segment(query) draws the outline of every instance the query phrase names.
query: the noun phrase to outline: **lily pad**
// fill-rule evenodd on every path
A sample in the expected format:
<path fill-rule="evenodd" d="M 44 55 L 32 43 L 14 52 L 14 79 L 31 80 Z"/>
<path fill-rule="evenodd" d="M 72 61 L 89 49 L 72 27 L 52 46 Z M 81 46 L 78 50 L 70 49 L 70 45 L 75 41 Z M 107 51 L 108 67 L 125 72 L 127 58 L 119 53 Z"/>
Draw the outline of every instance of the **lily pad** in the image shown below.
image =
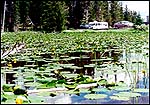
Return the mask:
<path fill-rule="evenodd" d="M 79 91 L 71 90 L 69 90 L 64 93 L 71 94 L 79 94 Z"/>
<path fill-rule="evenodd" d="M 131 99 L 128 97 L 122 97 L 114 96 L 110 96 L 110 99 L 116 100 L 120 100 L 127 101 Z"/>
<path fill-rule="evenodd" d="M 116 87 L 109 87 L 109 89 L 113 89 L 119 91 L 130 90 L 132 88 L 128 87 L 114 86 Z"/>
<path fill-rule="evenodd" d="M 83 97 L 91 100 L 93 100 L 102 98 L 106 98 L 108 96 L 105 94 L 88 94 Z"/>
<path fill-rule="evenodd" d="M 106 85 L 108 83 L 106 79 L 102 79 L 97 82 L 99 86 L 100 85 Z"/>
<path fill-rule="evenodd" d="M 91 68 L 95 67 L 95 65 L 84 65 L 84 67 L 89 68 L 87 67 Z"/>
<path fill-rule="evenodd" d="M 31 104 L 35 104 L 38 103 L 39 104 L 44 102 L 41 102 L 45 99 L 44 98 L 35 96 L 28 96 L 28 100 L 29 98 L 31 102 Z"/>
<path fill-rule="evenodd" d="M 65 77 L 70 78 L 75 78 L 80 74 L 63 74 Z"/>
<path fill-rule="evenodd" d="M 105 88 L 93 88 L 92 91 L 99 92 L 109 92 L 109 90 Z"/>
<path fill-rule="evenodd" d="M 134 89 L 133 92 L 149 92 L 149 89 L 143 89 L 137 88 L 139 89 Z"/>
<path fill-rule="evenodd" d="M 79 92 L 82 93 L 90 93 L 92 92 L 88 89 L 79 89 Z"/>
<path fill-rule="evenodd" d="M 120 92 L 113 95 L 115 95 L 121 97 L 135 97 L 140 96 L 142 95 L 138 93 L 128 92 Z"/>
<path fill-rule="evenodd" d="M 37 95 L 40 96 L 49 96 L 50 94 L 50 92 L 38 92 Z"/>

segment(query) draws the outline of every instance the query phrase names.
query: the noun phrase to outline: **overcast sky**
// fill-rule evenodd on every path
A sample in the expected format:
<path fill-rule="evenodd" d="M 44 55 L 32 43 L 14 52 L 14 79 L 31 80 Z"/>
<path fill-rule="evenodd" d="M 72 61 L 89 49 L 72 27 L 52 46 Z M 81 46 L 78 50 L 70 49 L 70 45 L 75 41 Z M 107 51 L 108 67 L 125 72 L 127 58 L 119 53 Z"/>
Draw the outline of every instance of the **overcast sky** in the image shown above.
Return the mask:
<path fill-rule="evenodd" d="M 149 1 L 120 1 L 123 3 L 123 7 L 125 7 L 126 4 L 128 8 L 132 11 L 133 10 L 137 12 L 137 13 L 140 12 L 141 17 L 145 20 L 146 20 L 146 16 L 149 16 Z"/>

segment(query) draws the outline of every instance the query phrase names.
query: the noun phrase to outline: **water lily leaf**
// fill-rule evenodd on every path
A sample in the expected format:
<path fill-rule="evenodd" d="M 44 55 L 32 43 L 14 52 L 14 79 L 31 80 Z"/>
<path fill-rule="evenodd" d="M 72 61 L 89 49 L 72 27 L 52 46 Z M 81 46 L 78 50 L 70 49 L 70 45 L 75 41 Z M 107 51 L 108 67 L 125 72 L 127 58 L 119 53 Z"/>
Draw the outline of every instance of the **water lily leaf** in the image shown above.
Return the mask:
<path fill-rule="evenodd" d="M 50 92 L 38 92 L 37 95 L 40 96 L 49 96 L 50 94 Z"/>
<path fill-rule="evenodd" d="M 63 74 L 65 77 L 70 78 L 75 78 L 80 74 Z"/>
<path fill-rule="evenodd" d="M 82 93 L 90 93 L 92 92 L 88 89 L 79 89 L 79 92 Z"/>
<path fill-rule="evenodd" d="M 122 82 L 120 82 L 116 84 L 119 86 L 122 87 L 127 87 L 127 84 Z"/>
<path fill-rule="evenodd" d="M 33 67 L 37 67 L 39 65 L 24 65 L 24 67 L 32 68 Z"/>
<path fill-rule="evenodd" d="M 120 92 L 113 95 L 115 95 L 121 97 L 135 97 L 140 96 L 142 95 L 138 93 L 128 92 Z"/>
<path fill-rule="evenodd" d="M 149 89 L 143 89 L 137 88 L 139 89 L 134 89 L 133 92 L 149 92 Z"/>
<path fill-rule="evenodd" d="M 109 89 L 113 89 L 119 91 L 130 90 L 132 88 L 130 87 L 124 87 L 116 86 L 114 87 L 109 87 Z"/>
<path fill-rule="evenodd" d="M 108 92 L 110 91 L 106 88 L 93 88 L 92 91 L 99 92 Z"/>
<path fill-rule="evenodd" d="M 70 85 L 66 84 L 65 83 L 65 87 L 69 89 L 76 89 L 74 88 L 78 85 L 76 84 Z"/>
<path fill-rule="evenodd" d="M 108 83 L 106 79 L 102 79 L 98 81 L 97 84 L 100 85 L 106 85 Z"/>
<path fill-rule="evenodd" d="M 88 94 L 83 97 L 91 100 L 93 100 L 102 98 L 106 98 L 108 96 L 105 94 Z"/>
<path fill-rule="evenodd" d="M 128 97 L 122 97 L 114 96 L 110 96 L 110 99 L 116 100 L 120 100 L 127 101 L 131 99 Z"/>
<path fill-rule="evenodd" d="M 61 71 L 61 74 L 70 74 L 70 71 Z"/>
<path fill-rule="evenodd" d="M 57 64 L 60 66 L 66 68 L 68 68 L 74 65 L 75 64 Z"/>
<path fill-rule="evenodd" d="M 94 65 L 84 65 L 84 67 L 89 68 L 87 67 L 91 68 L 90 67 L 92 68 L 96 66 Z"/>
<path fill-rule="evenodd" d="M 65 93 L 70 94 L 79 94 L 79 91 L 71 90 L 67 90 L 69 91 L 65 91 Z"/>
<path fill-rule="evenodd" d="M 28 98 L 29 100 L 30 98 L 31 104 L 39 103 L 37 104 L 42 103 L 43 103 L 42 100 L 43 102 L 44 98 L 36 96 L 28 96 Z"/>
<path fill-rule="evenodd" d="M 115 90 L 121 91 L 126 90 L 130 90 L 132 88 L 128 87 L 116 87 Z"/>

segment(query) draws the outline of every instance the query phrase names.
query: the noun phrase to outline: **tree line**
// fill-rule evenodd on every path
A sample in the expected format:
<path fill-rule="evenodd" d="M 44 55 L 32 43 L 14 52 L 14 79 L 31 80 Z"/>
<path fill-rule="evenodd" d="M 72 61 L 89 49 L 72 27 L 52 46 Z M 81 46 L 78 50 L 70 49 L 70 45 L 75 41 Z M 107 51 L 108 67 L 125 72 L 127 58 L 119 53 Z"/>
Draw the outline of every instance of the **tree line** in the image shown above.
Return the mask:
<path fill-rule="evenodd" d="M 122 2 L 118 1 L 86 1 L 78 0 L 70 1 L 66 0 L 62 1 L 41 1 L 29 0 L 31 1 L 25 0 L 6 0 L 7 4 L 6 6 L 5 27 L 5 31 L 13 31 L 17 30 L 21 25 L 22 30 L 26 30 L 26 29 L 28 25 L 32 25 L 33 27 L 32 31 L 33 30 L 37 31 L 54 32 L 60 32 L 65 29 L 71 29 L 69 28 L 78 29 L 80 25 L 80 24 L 87 23 L 93 21 L 104 21 L 108 22 L 109 26 L 113 26 L 114 23 L 120 21 L 124 20 L 132 22 L 137 25 L 138 25 L 142 24 L 143 20 L 141 18 L 140 14 L 133 10 L 129 10 L 127 6 L 123 9 Z M 2 19 L 4 8 L 4 0 L 3 0 L 1 5 L 1 22 L 2 24 Z"/>

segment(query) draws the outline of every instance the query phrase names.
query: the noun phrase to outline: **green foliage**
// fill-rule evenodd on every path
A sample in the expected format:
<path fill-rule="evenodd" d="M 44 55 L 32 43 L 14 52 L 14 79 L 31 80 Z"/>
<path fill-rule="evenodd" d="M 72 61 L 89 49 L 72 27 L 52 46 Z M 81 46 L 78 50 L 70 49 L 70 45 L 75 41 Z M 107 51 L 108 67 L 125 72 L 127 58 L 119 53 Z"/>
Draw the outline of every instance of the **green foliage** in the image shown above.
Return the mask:
<path fill-rule="evenodd" d="M 144 24 L 140 25 L 134 25 L 134 29 L 138 31 L 145 31 L 149 30 L 149 25 L 145 25 Z"/>
<path fill-rule="evenodd" d="M 16 89 L 12 92 L 16 95 L 22 95 L 27 94 L 27 91 L 24 89 L 18 88 Z"/>
<path fill-rule="evenodd" d="M 91 100 L 93 100 L 102 98 L 106 98 L 108 96 L 105 94 L 87 94 L 83 97 Z"/>
<path fill-rule="evenodd" d="M 52 80 L 51 82 L 47 82 L 46 85 L 46 87 L 56 87 L 56 84 L 57 80 Z"/>
<path fill-rule="evenodd" d="M 12 92 L 13 91 L 12 87 L 7 85 L 3 85 L 2 88 L 4 92 Z"/>
<path fill-rule="evenodd" d="M 1 94 L 1 102 L 4 102 L 9 99 L 3 94 Z"/>
<path fill-rule="evenodd" d="M 139 25 L 143 24 L 143 21 L 140 14 L 139 13 L 136 17 L 136 20 L 135 25 Z"/>
<path fill-rule="evenodd" d="M 42 3 L 43 7 L 42 5 L 42 11 L 41 22 L 42 30 L 46 32 L 56 32 L 54 31 L 58 32 L 57 31 L 59 32 L 63 30 L 64 28 L 65 30 L 65 22 L 66 24 L 65 19 L 66 17 L 65 2 L 55 1 L 43 1 Z"/>
<path fill-rule="evenodd" d="M 111 1 L 111 11 L 110 9 L 111 15 L 111 21 L 113 25 L 114 23 L 120 21 L 119 19 L 120 17 L 120 13 L 118 7 L 119 7 L 118 2 L 119 1 Z"/>
<path fill-rule="evenodd" d="M 98 84 L 104 86 L 102 85 L 106 86 L 108 83 L 106 79 L 102 79 L 97 82 Z"/>
<path fill-rule="evenodd" d="M 121 2 L 117 1 L 36 1 L 30 0 L 32 1 L 28 1 L 22 0 L 24 1 L 14 1 L 12 8 L 13 11 L 12 22 L 15 27 L 22 27 L 24 31 L 25 30 L 27 29 L 27 17 L 30 17 L 31 21 L 34 25 L 33 25 L 33 29 L 37 31 L 50 32 L 60 32 L 67 28 L 72 28 L 76 29 L 79 28 L 80 24 L 85 23 L 96 20 L 99 21 L 106 21 L 111 26 L 116 22 L 123 20 L 131 21 L 137 25 L 141 25 L 143 21 L 140 16 L 140 14 L 136 15 L 138 14 L 133 10 L 134 11 L 129 10 L 127 6 L 125 7 L 125 11 L 123 11 L 124 9 Z M 8 20 L 5 21 L 8 23 Z"/>

